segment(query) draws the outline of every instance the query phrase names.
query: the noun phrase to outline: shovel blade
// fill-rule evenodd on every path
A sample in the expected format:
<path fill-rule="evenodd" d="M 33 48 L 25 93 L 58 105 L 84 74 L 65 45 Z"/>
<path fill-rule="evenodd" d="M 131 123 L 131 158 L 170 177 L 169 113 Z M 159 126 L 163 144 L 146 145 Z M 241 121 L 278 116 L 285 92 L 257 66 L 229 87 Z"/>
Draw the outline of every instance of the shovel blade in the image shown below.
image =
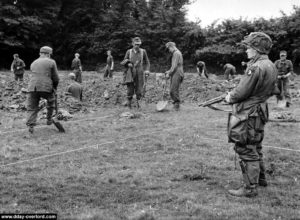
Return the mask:
<path fill-rule="evenodd" d="M 65 130 L 61 123 L 56 119 L 53 119 L 52 121 L 54 125 L 58 130 L 60 132 L 65 133 Z"/>
<path fill-rule="evenodd" d="M 156 106 L 156 110 L 158 111 L 162 111 L 167 107 L 168 101 L 159 101 Z"/>

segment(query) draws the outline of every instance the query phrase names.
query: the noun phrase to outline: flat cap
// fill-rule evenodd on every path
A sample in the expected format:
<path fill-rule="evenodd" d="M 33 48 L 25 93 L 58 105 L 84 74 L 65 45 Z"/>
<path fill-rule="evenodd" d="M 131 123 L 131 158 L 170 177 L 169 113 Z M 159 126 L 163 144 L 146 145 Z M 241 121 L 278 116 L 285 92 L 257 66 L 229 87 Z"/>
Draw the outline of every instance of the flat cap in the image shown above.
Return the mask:
<path fill-rule="evenodd" d="M 135 37 L 132 39 L 132 43 L 137 44 L 142 44 L 142 42 L 140 38 L 139 37 Z"/>
<path fill-rule="evenodd" d="M 79 53 L 75 53 L 75 56 L 80 56 L 80 54 Z"/>
<path fill-rule="evenodd" d="M 174 47 L 177 45 L 173 42 L 167 42 L 165 46 L 167 47 L 165 48 Z"/>
<path fill-rule="evenodd" d="M 52 50 L 53 51 L 51 47 L 47 46 L 44 46 L 40 48 L 40 53 L 52 54 Z"/>
<path fill-rule="evenodd" d="M 76 77 L 74 73 L 72 72 L 70 73 L 69 73 L 68 77 L 72 79 L 75 79 Z"/>

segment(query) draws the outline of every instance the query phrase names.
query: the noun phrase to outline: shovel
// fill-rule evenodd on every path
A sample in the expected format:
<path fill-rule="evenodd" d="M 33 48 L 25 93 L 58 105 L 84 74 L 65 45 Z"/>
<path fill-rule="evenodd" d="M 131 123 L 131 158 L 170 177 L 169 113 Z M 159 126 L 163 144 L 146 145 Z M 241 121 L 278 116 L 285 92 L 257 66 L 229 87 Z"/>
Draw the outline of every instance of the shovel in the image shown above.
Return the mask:
<path fill-rule="evenodd" d="M 162 100 L 158 102 L 156 106 L 156 110 L 159 112 L 164 110 L 167 106 L 168 102 L 169 101 L 165 100 L 165 93 L 167 85 L 167 78 L 165 78 L 165 84 L 163 89 Z"/>
<path fill-rule="evenodd" d="M 281 108 L 285 108 L 286 106 L 286 100 L 284 95 L 283 84 L 283 80 L 279 80 L 281 81 L 281 89 L 280 98 L 277 103 L 278 107 Z"/>
<path fill-rule="evenodd" d="M 64 133 L 65 131 L 64 127 L 62 125 L 58 120 L 57 118 L 58 112 L 58 107 L 57 96 L 56 91 L 54 91 L 55 97 L 55 115 L 52 119 L 52 121 L 54 125 L 59 131 L 60 132 Z"/>

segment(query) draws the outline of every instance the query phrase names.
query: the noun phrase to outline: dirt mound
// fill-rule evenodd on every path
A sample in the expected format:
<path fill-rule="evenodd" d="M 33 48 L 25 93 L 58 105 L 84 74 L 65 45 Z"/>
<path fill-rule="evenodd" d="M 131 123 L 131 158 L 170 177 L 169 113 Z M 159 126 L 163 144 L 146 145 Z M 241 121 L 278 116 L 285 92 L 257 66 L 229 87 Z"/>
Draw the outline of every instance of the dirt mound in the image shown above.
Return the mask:
<path fill-rule="evenodd" d="M 83 83 L 84 88 L 83 97 L 83 101 L 81 102 L 71 97 L 65 95 L 64 91 L 68 84 L 65 74 L 61 79 L 58 91 L 58 98 L 59 108 L 66 109 L 69 113 L 82 112 L 86 112 L 89 108 L 98 107 L 112 107 L 118 105 L 122 105 L 126 100 L 126 86 L 122 84 L 122 74 L 116 74 L 113 78 L 105 80 L 96 73 L 86 73 L 85 81 Z M 219 79 L 215 75 L 211 77 L 213 79 L 204 79 L 195 74 L 186 74 L 185 78 L 180 89 L 180 95 L 183 102 L 201 102 L 220 95 L 233 88 L 237 84 L 238 80 L 230 81 L 231 82 Z M 21 84 L 18 84 L 13 81 L 5 82 L 2 80 L 0 86 L 2 103 L 0 107 L 2 110 L 9 111 L 26 111 L 26 89 L 28 85 L 28 78 Z M 147 103 L 156 103 L 162 99 L 163 89 L 161 85 L 158 85 L 155 79 L 155 74 L 153 74 L 147 79 L 146 92 L 144 99 Z M 170 82 L 168 82 L 168 87 Z"/>

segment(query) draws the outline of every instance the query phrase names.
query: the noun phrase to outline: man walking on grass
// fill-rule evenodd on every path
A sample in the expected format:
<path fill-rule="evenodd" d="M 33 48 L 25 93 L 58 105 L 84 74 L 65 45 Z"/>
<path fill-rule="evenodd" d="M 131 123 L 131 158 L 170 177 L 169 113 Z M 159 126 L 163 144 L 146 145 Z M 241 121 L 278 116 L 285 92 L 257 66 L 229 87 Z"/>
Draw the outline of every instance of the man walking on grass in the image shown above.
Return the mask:
<path fill-rule="evenodd" d="M 52 118 L 53 112 L 55 105 L 55 93 L 54 93 L 58 86 L 59 80 L 57 69 L 56 62 L 50 57 L 52 53 L 52 48 L 48 47 L 49 46 L 45 46 L 40 49 L 40 57 L 32 63 L 30 68 L 31 72 L 29 76 L 30 82 L 29 80 L 28 91 L 27 104 L 28 118 L 26 124 L 29 128 L 29 132 L 33 134 L 34 126 L 36 126 L 37 117 L 39 110 L 39 102 L 41 98 L 47 99 L 47 125 L 52 125 Z"/>

